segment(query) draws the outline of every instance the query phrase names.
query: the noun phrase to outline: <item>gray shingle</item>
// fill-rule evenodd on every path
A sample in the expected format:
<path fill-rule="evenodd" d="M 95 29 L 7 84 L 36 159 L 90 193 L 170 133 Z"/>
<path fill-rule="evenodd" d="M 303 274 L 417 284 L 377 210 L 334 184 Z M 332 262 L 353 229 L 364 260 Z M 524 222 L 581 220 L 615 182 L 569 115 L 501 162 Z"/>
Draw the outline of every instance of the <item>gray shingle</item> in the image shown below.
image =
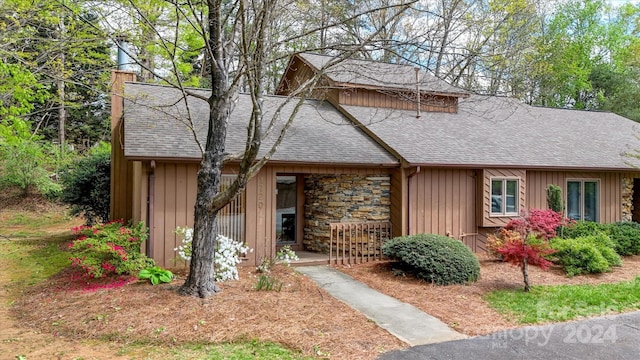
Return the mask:
<path fill-rule="evenodd" d="M 351 106 L 344 106 L 345 110 L 367 126 L 378 137 L 396 151 L 407 161 L 414 164 L 517 167 L 542 168 L 546 167 L 596 169 L 629 169 L 630 158 L 621 154 L 640 148 L 640 141 L 636 138 L 640 124 L 612 113 L 557 109 L 533 107 L 507 98 L 473 96 L 460 102 L 459 114 L 435 113 L 424 113 L 418 119 L 415 112 Z"/>
<path fill-rule="evenodd" d="M 329 67 L 326 71 L 325 75 L 331 80 L 340 84 L 348 84 L 360 86 L 379 87 L 391 89 L 405 89 L 411 91 L 415 91 L 416 77 L 414 67 L 409 65 L 394 64 L 363 60 L 348 59 Z M 461 89 L 455 87 L 423 71 L 419 72 L 421 91 L 443 94 L 450 94 L 456 96 L 468 96 L 469 93 Z M 299 56 L 316 70 L 320 70 L 331 61 L 335 58 L 330 56 L 306 53 L 300 53 Z"/>
<path fill-rule="evenodd" d="M 190 112 L 194 121 L 193 125 L 187 123 L 187 109 L 179 91 L 170 87 L 136 83 L 126 83 L 125 88 L 125 104 L 124 108 L 125 126 L 125 156 L 133 158 L 170 158 L 197 159 L 201 158 L 201 151 L 190 128 L 194 129 L 198 140 L 204 148 L 208 125 L 208 103 L 192 97 L 188 98 Z M 301 107 L 283 142 L 271 160 L 280 161 L 333 164 L 337 163 L 371 165 L 393 165 L 399 163 L 394 157 L 353 125 L 331 105 L 322 101 L 307 100 Z M 244 149 L 248 122 L 252 109 L 249 95 L 239 94 L 228 127 L 226 151 L 230 153 L 240 152 Z M 274 143 L 278 131 L 294 108 L 295 100 L 284 106 L 276 125 L 276 129 L 263 143 L 262 154 Z M 265 119 L 270 119 L 276 108 L 285 101 L 285 97 L 265 96 L 263 108 L 266 115 Z M 208 93 L 203 90 L 194 90 L 204 95 Z"/>

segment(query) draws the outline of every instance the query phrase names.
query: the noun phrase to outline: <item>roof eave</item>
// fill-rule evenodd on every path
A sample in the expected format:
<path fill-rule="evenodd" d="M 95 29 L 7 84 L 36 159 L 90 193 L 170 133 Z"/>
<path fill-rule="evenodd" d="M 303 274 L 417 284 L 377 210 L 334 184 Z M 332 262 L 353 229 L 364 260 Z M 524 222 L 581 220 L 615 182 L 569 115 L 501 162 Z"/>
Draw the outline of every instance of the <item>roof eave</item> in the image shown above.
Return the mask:
<path fill-rule="evenodd" d="M 400 166 L 400 162 L 384 162 L 372 163 L 350 162 L 343 162 L 299 161 L 277 160 L 269 160 L 266 164 L 273 165 L 285 165 L 292 166 L 290 165 L 309 166 L 327 166 L 350 167 L 374 167 L 395 168 Z M 159 162 L 180 162 L 199 163 L 202 158 L 186 157 L 148 156 L 139 155 L 135 156 L 125 156 L 126 159 L 132 161 L 149 161 L 153 160 Z M 230 164 L 238 163 L 241 161 L 229 161 Z"/>
<path fill-rule="evenodd" d="M 409 162 L 403 166 L 407 168 L 416 166 L 425 167 L 452 168 L 481 169 L 487 168 L 502 169 L 515 169 L 538 170 L 564 171 L 568 170 L 575 171 L 599 171 L 622 172 L 640 172 L 640 168 L 628 167 L 599 167 L 577 166 L 562 166 L 540 165 L 512 165 L 490 164 L 478 164 L 448 163 L 450 164 L 436 163 Z"/>

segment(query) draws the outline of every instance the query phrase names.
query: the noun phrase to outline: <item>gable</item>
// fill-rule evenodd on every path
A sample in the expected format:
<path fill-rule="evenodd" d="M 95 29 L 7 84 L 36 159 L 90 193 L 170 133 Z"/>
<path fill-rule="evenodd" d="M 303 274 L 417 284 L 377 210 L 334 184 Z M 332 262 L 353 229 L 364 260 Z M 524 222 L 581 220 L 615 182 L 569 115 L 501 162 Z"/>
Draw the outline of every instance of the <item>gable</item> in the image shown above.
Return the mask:
<path fill-rule="evenodd" d="M 336 57 L 305 53 L 301 53 L 292 57 L 276 92 L 281 95 L 290 95 L 302 87 L 304 83 L 321 73 L 322 79 L 312 95 L 313 98 L 327 100 L 336 105 L 374 106 L 372 107 L 412 110 L 423 112 L 457 112 L 458 98 L 469 96 L 467 92 L 454 87 L 416 67 L 405 65 L 362 60 L 345 59 L 332 64 Z"/>

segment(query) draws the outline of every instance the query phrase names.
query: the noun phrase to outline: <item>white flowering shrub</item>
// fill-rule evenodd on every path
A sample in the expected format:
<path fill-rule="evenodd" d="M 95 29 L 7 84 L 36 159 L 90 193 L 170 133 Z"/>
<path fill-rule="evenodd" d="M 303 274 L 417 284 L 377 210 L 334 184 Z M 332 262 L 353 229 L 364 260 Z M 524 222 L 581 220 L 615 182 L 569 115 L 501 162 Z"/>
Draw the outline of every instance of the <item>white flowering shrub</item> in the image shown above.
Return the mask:
<path fill-rule="evenodd" d="M 292 261 L 297 261 L 300 259 L 299 258 L 291 248 L 289 245 L 284 245 L 276 254 L 276 255 L 275 259 L 277 263 L 281 263 L 286 264 L 288 267 Z"/>
<path fill-rule="evenodd" d="M 193 237 L 193 229 L 186 227 L 177 227 L 175 231 L 176 234 L 183 237 L 182 243 L 183 244 L 174 249 L 183 260 L 190 261 L 191 259 L 192 250 L 191 245 Z"/>
<path fill-rule="evenodd" d="M 299 260 L 299 258 L 291 248 L 289 245 L 285 245 L 277 252 L 274 258 L 263 258 L 261 262 L 257 267 L 257 270 L 262 273 L 269 273 L 272 266 L 279 263 L 286 264 L 284 265 L 289 266 L 291 262 Z"/>
<path fill-rule="evenodd" d="M 229 280 L 238 280 L 238 273 L 237 266 L 241 261 L 240 256 L 253 251 L 245 244 L 221 235 L 217 235 L 217 245 L 215 250 L 214 263 L 214 268 L 215 280 L 221 282 Z M 183 260 L 190 261 L 191 259 L 192 251 L 193 229 L 185 227 L 177 227 L 175 233 L 184 237 L 181 245 L 174 249 Z"/>

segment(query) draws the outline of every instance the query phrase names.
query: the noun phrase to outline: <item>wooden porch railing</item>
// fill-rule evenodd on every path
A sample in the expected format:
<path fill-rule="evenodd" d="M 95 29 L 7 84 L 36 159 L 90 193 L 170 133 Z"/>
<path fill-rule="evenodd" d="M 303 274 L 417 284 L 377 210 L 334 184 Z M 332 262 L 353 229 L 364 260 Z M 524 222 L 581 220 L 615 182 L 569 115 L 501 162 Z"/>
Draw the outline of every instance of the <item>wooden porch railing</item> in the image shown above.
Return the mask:
<path fill-rule="evenodd" d="M 352 223 L 330 223 L 330 232 L 329 263 L 332 264 L 353 264 L 379 260 L 383 259 L 382 248 L 382 244 L 391 237 L 391 222 L 354 222 Z"/>

